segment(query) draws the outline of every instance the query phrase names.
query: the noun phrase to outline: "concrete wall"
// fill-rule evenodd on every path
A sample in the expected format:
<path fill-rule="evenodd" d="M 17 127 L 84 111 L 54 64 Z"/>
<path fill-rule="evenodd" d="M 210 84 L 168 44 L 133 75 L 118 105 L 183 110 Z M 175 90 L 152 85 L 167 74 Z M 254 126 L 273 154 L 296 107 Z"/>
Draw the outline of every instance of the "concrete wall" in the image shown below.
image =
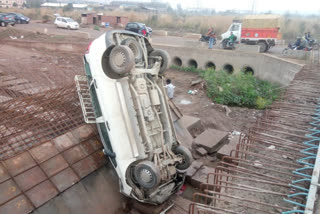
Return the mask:
<path fill-rule="evenodd" d="M 285 60 L 266 54 L 261 54 L 242 52 L 227 50 L 210 50 L 201 48 L 191 47 L 170 46 L 158 45 L 153 45 L 154 48 L 166 50 L 170 54 L 171 58 L 171 63 L 175 65 L 180 65 L 176 63 L 180 60 L 182 62 L 181 66 L 187 67 L 192 65 L 192 63 L 196 62 L 198 68 L 205 68 L 209 63 L 214 64 L 216 70 L 220 70 L 228 67 L 232 67 L 234 71 L 232 72 L 239 72 L 244 69 L 248 67 L 253 70 L 254 75 L 261 79 L 271 81 L 283 85 L 288 85 L 292 80 L 297 72 L 299 72 L 303 66 L 303 65 L 295 63 Z"/>

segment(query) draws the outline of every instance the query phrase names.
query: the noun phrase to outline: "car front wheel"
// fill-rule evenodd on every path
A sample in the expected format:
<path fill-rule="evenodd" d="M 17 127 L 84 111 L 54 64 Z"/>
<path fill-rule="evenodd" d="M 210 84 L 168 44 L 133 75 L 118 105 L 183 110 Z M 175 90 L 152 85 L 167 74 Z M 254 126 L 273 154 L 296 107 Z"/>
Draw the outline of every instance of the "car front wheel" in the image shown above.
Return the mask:
<path fill-rule="evenodd" d="M 160 171 L 158 167 L 156 167 L 154 163 L 150 161 L 142 161 L 135 166 L 134 172 L 134 176 L 136 180 L 142 188 L 151 189 L 159 185 L 159 184 L 161 180 Z"/>
<path fill-rule="evenodd" d="M 114 73 L 116 73 L 120 75 L 123 75 L 129 72 L 133 68 L 135 64 L 134 55 L 131 49 L 127 46 L 121 45 L 117 45 L 119 46 L 115 46 L 111 51 L 109 57 L 109 63 L 110 67 Z"/>

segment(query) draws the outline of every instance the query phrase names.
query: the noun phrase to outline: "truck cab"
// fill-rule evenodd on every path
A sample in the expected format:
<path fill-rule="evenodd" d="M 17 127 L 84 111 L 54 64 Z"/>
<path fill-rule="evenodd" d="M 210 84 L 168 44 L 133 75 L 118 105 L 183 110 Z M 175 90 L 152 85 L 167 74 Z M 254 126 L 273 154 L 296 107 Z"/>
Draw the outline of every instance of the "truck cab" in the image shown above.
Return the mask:
<path fill-rule="evenodd" d="M 237 41 L 241 41 L 241 32 L 242 24 L 239 22 L 235 22 L 231 24 L 227 32 L 226 32 L 221 35 L 222 39 L 222 41 L 226 39 L 230 36 L 231 32 L 233 32 L 233 33 L 237 38 L 236 42 Z"/>

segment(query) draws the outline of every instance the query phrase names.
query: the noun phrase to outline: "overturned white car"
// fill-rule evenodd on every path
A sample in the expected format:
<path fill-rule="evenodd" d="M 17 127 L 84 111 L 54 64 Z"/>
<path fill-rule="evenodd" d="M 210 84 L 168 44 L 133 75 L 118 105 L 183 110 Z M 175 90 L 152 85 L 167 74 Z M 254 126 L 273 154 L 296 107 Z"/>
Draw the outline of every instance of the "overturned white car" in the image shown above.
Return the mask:
<path fill-rule="evenodd" d="M 153 49 L 147 39 L 141 35 L 127 31 L 110 31 L 93 41 L 88 48 L 84 58 L 86 77 L 76 76 L 77 86 L 84 116 L 86 122 L 96 122 L 104 148 L 105 154 L 109 157 L 119 177 L 120 183 L 120 191 L 124 194 L 143 202 L 158 204 L 162 203 L 180 188 L 184 181 L 185 176 L 183 172 L 191 165 L 192 159 L 190 151 L 181 145 L 177 140 L 163 82 L 163 75 L 169 63 L 169 56 L 165 51 Z M 86 82 L 88 93 L 83 88 L 83 82 Z M 88 99 L 94 108 L 90 111 Z"/>

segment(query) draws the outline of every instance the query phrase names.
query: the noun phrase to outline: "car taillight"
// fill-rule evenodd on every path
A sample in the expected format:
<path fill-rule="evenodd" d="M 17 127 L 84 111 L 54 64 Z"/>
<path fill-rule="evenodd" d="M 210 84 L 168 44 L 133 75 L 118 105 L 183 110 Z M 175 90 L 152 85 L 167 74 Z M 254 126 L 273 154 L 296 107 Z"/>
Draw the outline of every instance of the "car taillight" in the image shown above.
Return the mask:
<path fill-rule="evenodd" d="M 142 30 L 143 35 L 145 36 L 146 34 L 146 30 Z"/>
<path fill-rule="evenodd" d="M 7 20 L 10 19 L 6 17 L 3 19 Z"/>
<path fill-rule="evenodd" d="M 87 48 L 85 54 L 88 54 L 90 50 L 91 44 L 92 46 L 93 41 L 91 42 L 90 43 Z"/>

